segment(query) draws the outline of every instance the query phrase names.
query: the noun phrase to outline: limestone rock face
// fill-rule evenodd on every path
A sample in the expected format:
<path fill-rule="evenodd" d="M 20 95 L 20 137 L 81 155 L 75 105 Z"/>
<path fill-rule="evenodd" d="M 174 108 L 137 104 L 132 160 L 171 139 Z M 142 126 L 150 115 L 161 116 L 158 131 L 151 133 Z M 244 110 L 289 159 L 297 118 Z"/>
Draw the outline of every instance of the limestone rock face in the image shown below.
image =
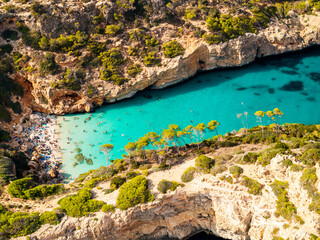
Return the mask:
<path fill-rule="evenodd" d="M 311 202 L 306 190 L 301 187 L 300 182 L 301 172 L 294 172 L 282 166 L 282 162 L 288 158 L 296 163 L 295 157 L 289 156 L 283 156 L 277 155 L 271 162 L 266 171 L 261 165 L 242 165 L 245 174 L 253 177 L 263 185 L 262 195 L 253 195 L 248 193 L 248 189 L 240 184 L 240 179 L 234 178 L 233 185 L 222 180 L 217 176 L 213 176 L 209 174 L 203 174 L 199 175 L 184 187 L 163 195 L 158 195 L 156 201 L 136 206 L 125 211 L 116 209 L 115 213 L 104 213 L 100 211 L 89 216 L 78 218 L 64 217 L 59 225 L 45 225 L 29 237 L 33 240 L 39 239 L 44 240 L 74 240 L 97 239 L 102 240 L 153 239 L 182 239 L 201 231 L 209 231 L 223 238 L 235 240 L 271 240 L 275 236 L 274 229 L 279 229 L 278 236 L 289 239 L 309 240 L 310 233 L 320 235 L 318 214 L 310 211 L 308 207 Z M 291 202 L 296 206 L 298 215 L 306 222 L 302 225 L 293 218 L 289 221 L 276 215 L 277 198 L 270 186 L 274 179 L 289 182 L 288 195 Z M 229 173 L 221 173 L 225 175 Z"/>
<path fill-rule="evenodd" d="M 148 87 L 161 88 L 177 83 L 189 78 L 197 73 L 197 72 L 227 67 L 241 66 L 252 62 L 257 58 L 301 49 L 320 43 L 320 14 L 317 15 L 310 15 L 298 16 L 278 22 L 271 22 L 268 28 L 261 31 L 257 34 L 248 33 L 238 38 L 224 43 L 209 45 L 201 39 L 183 37 L 181 41 L 186 50 L 184 55 L 170 59 L 166 58 L 162 59 L 162 66 L 148 67 L 143 67 L 142 72 L 135 78 L 119 86 L 109 82 L 104 81 L 99 78 L 99 73 L 98 69 L 87 73 L 86 82 L 94 87 L 94 93 L 89 96 L 86 87 L 79 91 L 75 91 L 63 89 L 59 89 L 52 87 L 52 82 L 58 81 L 55 76 L 42 77 L 37 74 L 29 74 L 25 76 L 26 80 L 32 84 L 31 93 L 35 99 L 31 104 L 34 110 L 50 113 L 59 114 L 88 111 L 104 103 L 110 103 L 133 96 L 136 92 L 140 91 Z M 73 66 L 78 62 L 77 58 L 65 55 L 57 55 L 56 60 L 61 66 L 68 67 Z M 39 23 L 40 25 L 35 28 L 44 32 L 54 34 L 51 30 L 50 24 L 46 25 L 45 22 L 50 20 L 45 19 Z M 85 27 L 86 15 L 81 19 L 76 18 L 79 10 L 74 6 L 75 10 L 71 14 L 74 19 L 78 19 L 80 30 Z M 158 31 L 167 30 L 159 33 L 163 42 L 170 40 L 169 36 L 167 36 L 170 31 L 169 27 L 164 26 Z M 61 22 L 65 21 L 68 24 L 74 24 L 66 15 L 63 20 L 59 20 L 55 27 L 59 27 Z M 35 50 L 26 48 L 23 51 L 33 54 L 35 60 L 39 54 Z M 85 6 L 89 10 L 93 7 L 89 4 Z M 110 11 L 112 10 L 105 6 L 104 11 Z M 156 29 L 150 30 L 157 31 Z"/>

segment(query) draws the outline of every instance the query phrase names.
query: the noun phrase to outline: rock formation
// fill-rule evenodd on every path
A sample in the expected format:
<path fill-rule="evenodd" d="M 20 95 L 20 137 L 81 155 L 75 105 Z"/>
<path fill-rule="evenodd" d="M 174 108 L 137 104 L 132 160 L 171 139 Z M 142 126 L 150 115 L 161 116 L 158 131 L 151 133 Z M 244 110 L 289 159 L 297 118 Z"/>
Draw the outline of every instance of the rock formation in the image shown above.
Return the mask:
<path fill-rule="evenodd" d="M 245 174 L 256 179 L 263 184 L 262 195 L 249 194 L 246 187 L 242 186 L 239 179 L 233 178 L 235 183 L 231 184 L 221 180 L 220 176 L 228 174 L 224 173 L 217 177 L 207 174 L 198 176 L 184 187 L 164 195 L 158 195 L 156 201 L 131 208 L 126 211 L 117 210 L 113 213 L 98 212 L 90 216 L 79 218 L 64 217 L 58 226 L 46 225 L 30 236 L 32 240 L 38 239 L 45 240 L 106 239 L 110 240 L 133 239 L 183 239 L 198 232 L 207 231 L 224 238 L 235 240 L 269 240 L 276 236 L 281 236 L 285 239 L 291 239 L 308 240 L 311 233 L 316 234 L 320 233 L 319 223 L 317 214 L 308 210 L 308 204 L 310 200 L 306 191 L 301 188 L 300 183 L 301 172 L 294 172 L 281 166 L 282 162 L 289 157 L 279 155 L 271 161 L 268 170 L 260 165 L 252 165 L 242 166 Z M 288 194 L 290 199 L 296 206 L 299 214 L 305 221 L 303 225 L 294 219 L 288 221 L 281 217 L 276 217 L 274 213 L 276 209 L 276 198 L 270 186 L 274 179 L 289 182 Z M 173 177 L 176 171 L 172 169 L 171 173 Z M 153 180 L 152 173 L 149 180 Z M 289 159 L 295 161 L 294 157 Z M 110 198 L 106 194 L 106 199 Z"/>

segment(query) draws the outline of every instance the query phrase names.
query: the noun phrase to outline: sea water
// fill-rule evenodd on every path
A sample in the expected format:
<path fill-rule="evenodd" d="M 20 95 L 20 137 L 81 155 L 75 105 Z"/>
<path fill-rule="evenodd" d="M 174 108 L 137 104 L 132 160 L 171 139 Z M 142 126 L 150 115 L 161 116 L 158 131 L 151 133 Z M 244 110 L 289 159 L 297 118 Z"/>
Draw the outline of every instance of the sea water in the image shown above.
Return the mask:
<path fill-rule="evenodd" d="M 221 124 L 217 129 L 220 135 L 243 127 L 242 123 L 236 114 L 248 112 L 248 126 L 252 127 L 258 124 L 254 114 L 258 110 L 267 111 L 278 107 L 283 113 L 280 123 L 288 122 L 293 123 L 316 124 L 320 123 L 320 47 L 294 53 L 263 59 L 244 67 L 213 71 L 199 75 L 181 84 L 161 90 L 146 90 L 138 94 L 133 98 L 116 103 L 105 105 L 97 109 L 90 118 L 90 113 L 71 114 L 59 117 L 58 121 L 61 126 L 60 131 L 63 163 L 62 170 L 68 177 L 76 178 L 79 174 L 107 165 L 106 156 L 99 149 L 102 144 L 110 143 L 115 146 L 109 155 L 110 159 L 120 158 L 125 153 L 124 147 L 128 142 L 137 140 L 145 134 L 151 131 L 160 133 L 171 124 L 177 124 L 182 128 L 200 123 L 207 123 L 211 120 L 218 120 Z M 84 156 L 92 159 L 93 164 L 89 165 L 85 162 L 74 167 L 76 147 L 80 147 Z M 270 120 L 264 117 L 264 124 L 271 124 Z M 207 133 L 205 137 L 211 137 L 215 133 Z"/>

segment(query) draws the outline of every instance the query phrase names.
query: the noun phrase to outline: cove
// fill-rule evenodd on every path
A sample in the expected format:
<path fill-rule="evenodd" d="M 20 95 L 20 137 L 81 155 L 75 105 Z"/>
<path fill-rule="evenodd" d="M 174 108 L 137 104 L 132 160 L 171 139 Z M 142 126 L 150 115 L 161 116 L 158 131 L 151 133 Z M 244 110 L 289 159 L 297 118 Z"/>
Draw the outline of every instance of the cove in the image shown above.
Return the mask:
<path fill-rule="evenodd" d="M 313 47 L 303 51 L 261 59 L 249 65 L 239 68 L 234 68 L 203 73 L 181 84 L 161 90 L 146 90 L 138 94 L 133 98 L 102 106 L 92 113 L 69 114 L 58 118 L 60 137 L 59 143 L 62 148 L 62 171 L 68 177 L 76 178 L 79 174 L 107 165 L 105 155 L 98 150 L 102 144 L 109 143 L 114 144 L 114 148 L 110 154 L 111 159 L 119 158 L 125 153 L 124 147 L 128 142 L 137 140 L 145 134 L 151 131 L 159 133 L 170 124 L 177 124 L 182 128 L 200 123 L 207 123 L 211 120 L 217 120 L 221 124 L 218 128 L 219 135 L 242 128 L 241 122 L 237 117 L 238 113 L 248 112 L 248 126 L 252 127 L 258 124 L 254 115 L 257 110 L 267 111 L 278 107 L 284 114 L 280 122 L 312 124 L 320 124 L 320 111 L 318 111 L 320 104 L 320 47 Z M 81 148 L 84 156 L 92 159 L 93 164 L 89 165 L 85 162 L 74 167 L 76 146 Z M 264 117 L 264 124 L 269 124 L 267 117 Z M 212 137 L 214 133 L 206 133 L 206 137 Z"/>

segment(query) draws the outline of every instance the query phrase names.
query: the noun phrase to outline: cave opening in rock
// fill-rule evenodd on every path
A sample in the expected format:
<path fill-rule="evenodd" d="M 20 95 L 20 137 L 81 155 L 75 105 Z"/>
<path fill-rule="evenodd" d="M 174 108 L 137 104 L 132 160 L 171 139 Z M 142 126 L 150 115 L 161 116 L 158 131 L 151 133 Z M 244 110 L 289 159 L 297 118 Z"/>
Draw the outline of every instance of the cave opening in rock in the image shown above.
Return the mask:
<path fill-rule="evenodd" d="M 229 239 L 225 239 L 217 236 L 212 233 L 207 232 L 204 231 L 197 233 L 185 239 L 188 240 L 227 240 Z"/>

